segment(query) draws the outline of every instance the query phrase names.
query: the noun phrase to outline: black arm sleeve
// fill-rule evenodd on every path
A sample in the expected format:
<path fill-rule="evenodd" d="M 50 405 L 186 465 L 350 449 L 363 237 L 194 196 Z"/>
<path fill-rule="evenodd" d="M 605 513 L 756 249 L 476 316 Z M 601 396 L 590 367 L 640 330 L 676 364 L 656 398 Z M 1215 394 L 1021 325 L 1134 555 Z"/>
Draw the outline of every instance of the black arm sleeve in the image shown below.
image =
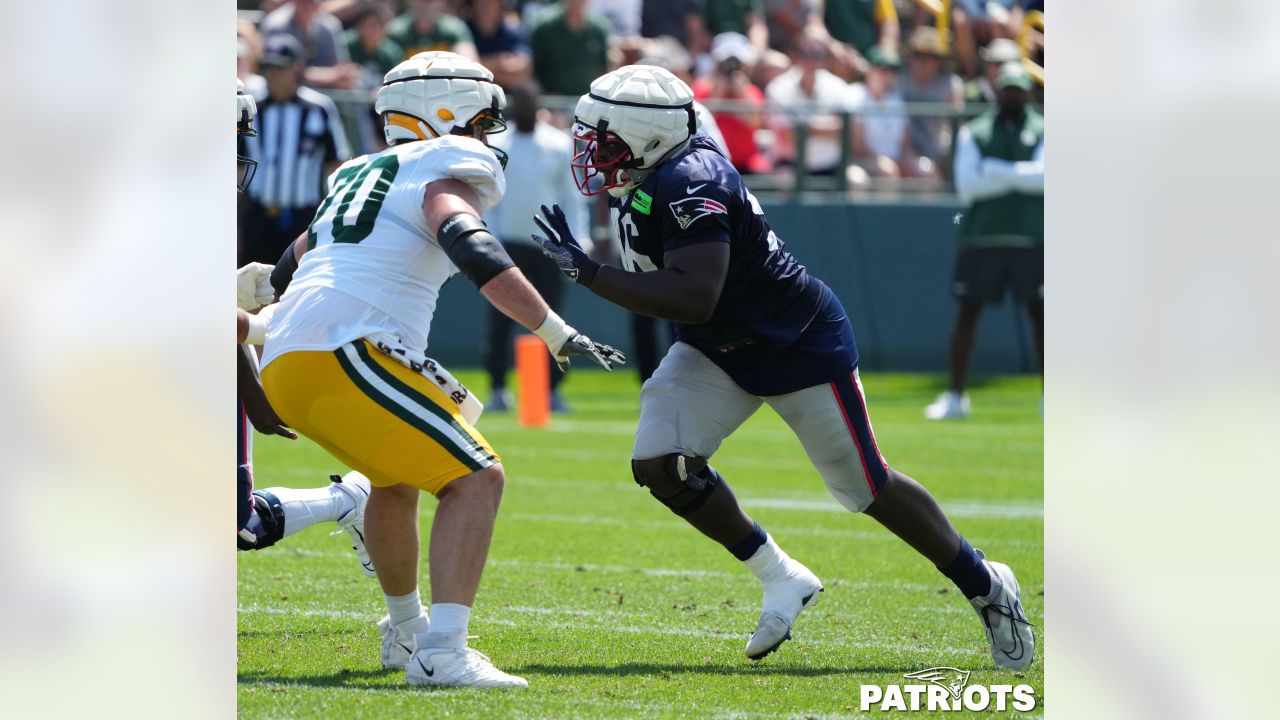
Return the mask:
<path fill-rule="evenodd" d="M 294 274 L 298 267 L 298 263 L 294 253 L 294 243 L 290 242 L 287 246 L 284 253 L 276 264 L 270 276 L 270 281 L 278 297 L 283 295 Z"/>
<path fill-rule="evenodd" d="M 496 275 L 514 265 L 508 254 L 497 239 L 487 228 L 480 218 L 470 213 L 458 213 L 447 218 L 440 226 L 436 234 L 437 241 L 448 257 L 477 288 L 481 287 Z"/>

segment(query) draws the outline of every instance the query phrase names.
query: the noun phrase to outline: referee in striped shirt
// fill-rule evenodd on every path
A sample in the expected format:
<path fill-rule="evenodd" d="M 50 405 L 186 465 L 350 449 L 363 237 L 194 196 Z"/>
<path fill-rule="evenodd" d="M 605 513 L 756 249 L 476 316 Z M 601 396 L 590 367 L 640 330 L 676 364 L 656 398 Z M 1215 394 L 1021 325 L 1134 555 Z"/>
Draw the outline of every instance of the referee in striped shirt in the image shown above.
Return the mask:
<path fill-rule="evenodd" d="M 244 139 L 244 153 L 258 162 L 257 175 L 244 196 L 240 209 L 243 234 L 239 255 L 239 266 L 251 262 L 275 263 L 287 245 L 306 229 L 325 194 L 324 181 L 335 168 L 350 157 L 350 150 L 336 105 L 327 96 L 301 85 L 305 57 L 302 47 L 292 36 L 272 35 L 266 40 L 263 54 L 258 63 L 266 80 L 267 96 L 257 100 L 257 137 Z"/>

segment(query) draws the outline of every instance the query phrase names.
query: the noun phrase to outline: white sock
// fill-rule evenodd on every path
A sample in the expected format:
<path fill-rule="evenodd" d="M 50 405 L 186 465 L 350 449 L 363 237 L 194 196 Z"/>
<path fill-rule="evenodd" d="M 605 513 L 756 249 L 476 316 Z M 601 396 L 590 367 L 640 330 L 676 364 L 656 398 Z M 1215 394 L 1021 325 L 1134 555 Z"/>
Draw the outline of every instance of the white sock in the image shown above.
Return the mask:
<path fill-rule="evenodd" d="M 400 596 L 383 595 L 389 612 L 391 625 L 394 625 L 417 617 L 422 613 L 421 598 L 417 587 L 411 593 Z"/>
<path fill-rule="evenodd" d="M 748 559 L 743 562 L 758 580 L 763 584 L 776 579 L 784 572 L 785 562 L 789 557 L 775 542 L 772 535 L 768 535 L 765 543 Z"/>
<path fill-rule="evenodd" d="M 285 517 L 285 527 L 283 537 L 287 537 L 319 522 L 334 522 L 355 508 L 355 500 L 332 485 L 322 488 L 300 489 L 281 487 L 265 489 L 280 501 Z"/>
<path fill-rule="evenodd" d="M 429 632 L 419 636 L 418 647 L 442 647 L 465 648 L 471 608 L 460 604 L 444 603 L 433 603 L 430 612 L 432 620 Z"/>

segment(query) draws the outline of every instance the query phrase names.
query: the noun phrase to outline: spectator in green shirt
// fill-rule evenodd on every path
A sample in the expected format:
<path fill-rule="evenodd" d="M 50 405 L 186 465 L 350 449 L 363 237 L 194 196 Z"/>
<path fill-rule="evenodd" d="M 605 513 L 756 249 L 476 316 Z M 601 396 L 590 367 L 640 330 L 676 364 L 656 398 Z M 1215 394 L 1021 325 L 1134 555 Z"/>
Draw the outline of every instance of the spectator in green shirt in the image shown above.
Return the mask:
<path fill-rule="evenodd" d="M 408 0 L 406 12 L 393 20 L 388 27 L 391 39 L 403 48 L 405 59 L 422 52 L 433 51 L 451 51 L 478 60 L 478 56 L 469 30 L 463 21 L 447 13 L 447 0 Z"/>
<path fill-rule="evenodd" d="M 722 33 L 735 32 L 747 36 L 757 56 L 762 56 L 769 50 L 769 37 L 768 28 L 764 18 L 764 9 L 762 0 L 705 0 L 703 12 L 708 32 L 713 37 Z"/>
<path fill-rule="evenodd" d="M 563 0 L 559 6 L 544 11 L 533 30 L 531 42 L 535 77 L 546 93 L 554 95 L 581 95 L 589 90 L 591 81 L 609 70 L 608 43 L 610 27 L 604 19 L 587 11 L 586 0 Z"/>
<path fill-rule="evenodd" d="M 360 66 L 363 72 L 361 87 L 374 88 L 380 86 L 383 76 L 405 57 L 403 48 L 388 37 L 387 23 L 390 18 L 384 7 L 371 2 L 363 2 L 352 15 L 351 28 L 345 32 L 345 39 L 352 62 Z"/>
<path fill-rule="evenodd" d="M 826 0 L 824 11 L 824 21 L 831 36 L 856 50 L 860 56 L 865 56 L 872 46 L 878 45 L 887 53 L 896 54 L 899 50 L 900 29 L 897 13 L 892 0 Z"/>

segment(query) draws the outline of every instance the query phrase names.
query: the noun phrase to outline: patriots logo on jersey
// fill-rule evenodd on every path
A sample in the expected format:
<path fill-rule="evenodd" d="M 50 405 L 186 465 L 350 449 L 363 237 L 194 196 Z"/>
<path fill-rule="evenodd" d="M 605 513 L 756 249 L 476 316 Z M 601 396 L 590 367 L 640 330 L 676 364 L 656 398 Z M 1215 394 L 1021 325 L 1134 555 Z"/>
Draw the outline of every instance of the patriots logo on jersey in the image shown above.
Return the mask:
<path fill-rule="evenodd" d="M 727 209 L 725 205 L 712 199 L 694 196 L 670 204 L 670 208 L 677 222 L 682 230 L 686 229 L 699 218 L 714 214 L 727 214 Z"/>

